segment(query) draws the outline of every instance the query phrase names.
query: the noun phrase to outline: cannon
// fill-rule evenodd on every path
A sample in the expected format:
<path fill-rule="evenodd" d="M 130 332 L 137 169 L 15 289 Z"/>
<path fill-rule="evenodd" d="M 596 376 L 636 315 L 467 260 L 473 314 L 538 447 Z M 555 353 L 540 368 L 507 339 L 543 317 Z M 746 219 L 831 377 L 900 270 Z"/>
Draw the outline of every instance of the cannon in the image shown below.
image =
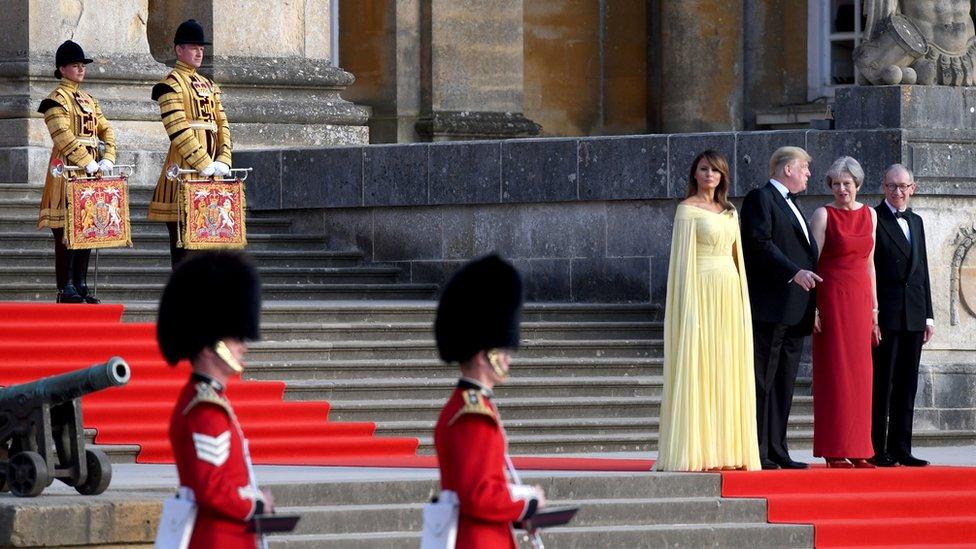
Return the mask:
<path fill-rule="evenodd" d="M 130 368 L 121 357 L 112 357 L 107 362 L 60 375 L 47 377 L 25 384 L 10 386 L 0 389 L 0 490 L 8 490 L 19 497 L 33 497 L 38 495 L 56 479 L 74 487 L 78 493 L 85 495 L 100 494 L 108 488 L 112 476 L 111 464 L 106 454 L 99 449 L 86 449 L 85 444 L 80 397 L 109 387 L 125 385 L 130 380 Z"/>

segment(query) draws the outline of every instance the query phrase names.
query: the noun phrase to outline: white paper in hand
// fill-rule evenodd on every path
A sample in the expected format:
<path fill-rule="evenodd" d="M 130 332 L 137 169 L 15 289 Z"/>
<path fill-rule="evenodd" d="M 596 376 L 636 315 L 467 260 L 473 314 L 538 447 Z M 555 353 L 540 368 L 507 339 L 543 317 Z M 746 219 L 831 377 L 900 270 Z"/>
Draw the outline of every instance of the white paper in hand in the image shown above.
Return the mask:
<path fill-rule="evenodd" d="M 164 501 L 163 508 L 154 545 L 155 549 L 187 549 L 191 537 L 197 513 L 197 506 L 191 498 L 171 497 Z"/>
<path fill-rule="evenodd" d="M 459 515 L 459 499 L 455 492 L 448 490 L 442 490 L 437 501 L 426 504 L 423 509 L 423 528 L 420 549 L 454 549 L 456 541 Z"/>

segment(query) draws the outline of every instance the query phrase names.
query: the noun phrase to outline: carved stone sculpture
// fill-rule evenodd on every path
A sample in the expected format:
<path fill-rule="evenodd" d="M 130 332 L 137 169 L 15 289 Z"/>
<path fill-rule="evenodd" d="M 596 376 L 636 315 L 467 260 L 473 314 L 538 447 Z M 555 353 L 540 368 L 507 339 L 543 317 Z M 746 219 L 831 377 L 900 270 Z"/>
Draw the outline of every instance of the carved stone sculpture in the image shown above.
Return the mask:
<path fill-rule="evenodd" d="M 862 42 L 854 51 L 854 60 L 862 76 L 871 84 L 937 84 L 955 86 L 976 86 L 976 30 L 972 16 L 972 0 L 866 0 L 865 5 L 867 20 Z"/>

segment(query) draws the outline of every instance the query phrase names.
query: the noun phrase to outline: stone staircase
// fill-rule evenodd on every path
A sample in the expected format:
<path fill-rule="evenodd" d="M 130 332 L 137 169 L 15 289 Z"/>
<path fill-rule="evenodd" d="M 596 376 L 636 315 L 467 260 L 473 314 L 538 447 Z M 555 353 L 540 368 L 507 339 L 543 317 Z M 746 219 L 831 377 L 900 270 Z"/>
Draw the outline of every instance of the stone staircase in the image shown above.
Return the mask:
<path fill-rule="evenodd" d="M 808 525 L 767 524 L 765 499 L 724 499 L 720 497 L 721 480 L 718 474 L 618 473 L 591 473 L 584 476 L 568 474 L 525 474 L 524 482 L 542 485 L 552 505 L 571 504 L 579 506 L 580 510 L 570 526 L 549 530 L 542 534 L 546 547 L 584 549 L 599 547 L 813 547 L 813 527 Z M 417 546 L 422 523 L 422 505 L 438 487 L 435 479 L 318 482 L 273 485 L 272 489 L 280 512 L 303 515 L 296 531 L 287 535 L 269 536 L 270 547 L 291 549 L 326 547 L 383 549 Z"/>
<path fill-rule="evenodd" d="M 403 283 L 398 268 L 367 264 L 360 252 L 327 250 L 327 235 L 293 234 L 288 218 L 249 214 L 249 252 L 255 259 L 264 280 L 263 340 L 249 348 L 247 378 L 285 380 L 287 400 L 329 400 L 332 420 L 376 422 L 378 435 L 418 437 L 422 454 L 432 453 L 432 425 L 458 374 L 438 360 L 431 332 L 436 286 Z M 497 389 L 497 404 L 506 423 L 513 453 L 534 454 L 655 451 L 662 381 L 662 330 L 657 307 L 644 304 L 528 304 L 525 310 L 522 347 L 517 354 L 513 377 Z M 143 220 L 152 187 L 131 185 L 134 249 L 108 249 L 99 252 L 98 293 L 106 301 L 125 302 L 127 321 L 154 321 L 157 298 L 170 271 L 167 242 L 163 226 Z M 33 230 L 40 187 L 0 183 L 0 300 L 47 300 L 53 298 L 53 254 L 50 232 Z M 809 378 L 799 379 L 790 433 L 792 447 L 808 447 L 812 439 L 812 401 Z M 971 442 L 972 433 L 918 431 L 918 446 Z M 110 448 L 114 460 L 125 461 L 134 458 L 134 447 Z"/>

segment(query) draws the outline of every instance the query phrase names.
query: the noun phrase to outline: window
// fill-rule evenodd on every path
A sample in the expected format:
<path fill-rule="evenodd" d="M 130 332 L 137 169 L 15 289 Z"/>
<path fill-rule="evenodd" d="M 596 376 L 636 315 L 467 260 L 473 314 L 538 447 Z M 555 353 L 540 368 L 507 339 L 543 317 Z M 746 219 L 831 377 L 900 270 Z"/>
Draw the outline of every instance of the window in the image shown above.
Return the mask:
<path fill-rule="evenodd" d="M 824 97 L 833 97 L 836 88 L 854 85 L 859 77 L 853 61 L 853 50 L 860 42 L 865 20 L 862 0 L 808 0 L 808 99 L 812 101 Z"/>

